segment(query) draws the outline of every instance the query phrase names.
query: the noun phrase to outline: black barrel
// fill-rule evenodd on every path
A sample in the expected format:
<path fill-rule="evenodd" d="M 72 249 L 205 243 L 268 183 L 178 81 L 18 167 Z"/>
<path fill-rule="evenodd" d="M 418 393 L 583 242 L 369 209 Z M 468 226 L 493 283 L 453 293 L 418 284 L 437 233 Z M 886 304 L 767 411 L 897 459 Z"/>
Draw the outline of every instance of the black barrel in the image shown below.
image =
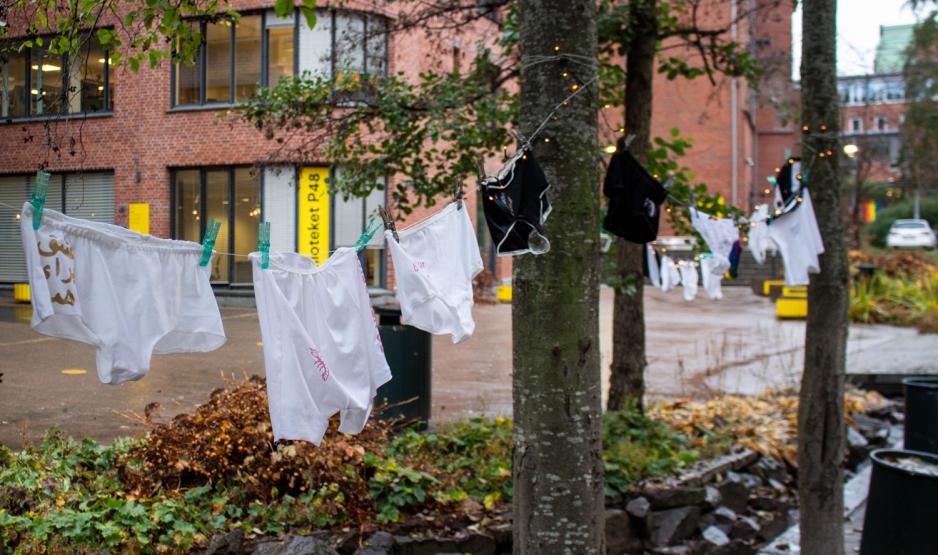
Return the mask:
<path fill-rule="evenodd" d="M 410 326 L 400 324 L 401 310 L 396 304 L 374 305 L 379 322 L 379 331 L 386 358 L 392 372 L 392 380 L 379 388 L 376 395 L 376 407 L 384 404 L 392 405 L 377 416 L 383 419 L 395 419 L 402 418 L 406 421 L 414 421 L 419 423 L 418 428 L 425 428 L 431 416 L 431 392 L 432 338 L 429 333 Z"/>
<path fill-rule="evenodd" d="M 938 454 L 938 378 L 929 378 L 908 378 L 903 380 L 905 397 L 904 445 L 905 449 Z"/>
<path fill-rule="evenodd" d="M 938 535 L 935 530 L 938 523 L 938 456 L 928 453 L 904 450 L 878 449 L 871 454 L 872 472 L 861 543 L 860 555 L 933 555 L 938 553 Z"/>

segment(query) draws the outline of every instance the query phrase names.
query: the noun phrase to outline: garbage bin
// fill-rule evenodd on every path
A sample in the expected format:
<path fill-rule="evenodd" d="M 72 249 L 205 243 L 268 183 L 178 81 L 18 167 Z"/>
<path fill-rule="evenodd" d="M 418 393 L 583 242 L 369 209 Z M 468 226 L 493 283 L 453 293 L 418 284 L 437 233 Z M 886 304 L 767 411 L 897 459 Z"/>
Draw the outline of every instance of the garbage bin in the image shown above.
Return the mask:
<path fill-rule="evenodd" d="M 938 552 L 938 542 L 935 535 L 935 519 L 938 512 L 938 456 L 917 451 L 881 449 L 871 452 L 872 468 L 860 550 L 860 555 L 933 555 Z"/>
<path fill-rule="evenodd" d="M 907 378 L 902 381 L 905 391 L 904 448 L 911 450 L 923 451 L 938 455 L 938 378 L 931 377 L 921 377 L 917 378 Z"/>
<path fill-rule="evenodd" d="M 432 350 L 431 334 L 413 327 L 401 324 L 401 311 L 398 304 L 387 303 L 373 306 L 378 318 L 380 335 L 384 349 L 384 353 L 392 373 L 392 380 L 379 388 L 376 395 L 376 406 L 381 404 L 396 405 L 382 412 L 378 417 L 384 419 L 393 419 L 402 418 L 406 421 L 417 421 L 420 429 L 425 428 L 431 416 L 431 376 Z"/>

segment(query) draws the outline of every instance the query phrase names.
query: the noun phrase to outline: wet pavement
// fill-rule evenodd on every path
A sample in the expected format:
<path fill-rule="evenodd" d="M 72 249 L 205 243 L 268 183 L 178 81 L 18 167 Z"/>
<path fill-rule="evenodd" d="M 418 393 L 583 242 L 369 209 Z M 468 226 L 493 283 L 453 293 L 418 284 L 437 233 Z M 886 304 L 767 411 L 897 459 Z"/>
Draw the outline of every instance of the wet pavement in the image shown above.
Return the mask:
<path fill-rule="evenodd" d="M 150 402 L 158 402 L 165 417 L 192 410 L 214 389 L 225 385 L 225 379 L 263 373 L 262 343 L 254 308 L 221 308 L 228 342 L 214 353 L 154 356 L 149 374 L 142 380 L 116 386 L 100 384 L 96 375 L 94 349 L 84 344 L 45 337 L 29 329 L 30 306 L 15 305 L 6 297 L 0 299 L 0 373 L 0 442 L 16 448 L 54 425 L 75 436 L 90 436 L 101 441 L 146 430 L 137 417 Z M 690 303 L 683 300 L 679 290 L 664 294 L 657 290 L 646 291 L 646 306 L 649 368 L 646 373 L 649 395 L 656 398 L 692 397 L 703 398 L 724 392 L 756 393 L 767 387 L 797 386 L 801 366 L 804 331 L 804 322 L 775 320 L 773 305 L 745 288 L 724 288 L 725 299 L 716 302 L 700 297 Z M 476 335 L 456 346 L 446 336 L 433 338 L 433 422 L 483 414 L 511 414 L 511 306 L 502 304 L 475 306 Z M 887 326 L 852 326 L 847 366 L 857 370 L 938 372 L 938 336 Z M 603 367 L 607 369 L 611 352 L 612 291 L 604 288 L 600 307 Z"/>

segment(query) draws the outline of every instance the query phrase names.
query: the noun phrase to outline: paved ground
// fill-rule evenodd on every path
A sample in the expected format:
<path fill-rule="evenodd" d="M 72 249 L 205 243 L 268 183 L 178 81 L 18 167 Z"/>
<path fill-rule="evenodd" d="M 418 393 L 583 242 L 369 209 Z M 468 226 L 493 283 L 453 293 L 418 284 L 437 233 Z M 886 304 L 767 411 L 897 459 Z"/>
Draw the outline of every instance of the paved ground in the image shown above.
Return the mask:
<path fill-rule="evenodd" d="M 105 440 L 144 429 L 120 413 L 141 412 L 149 402 L 159 402 L 166 416 L 193 409 L 215 388 L 224 385 L 221 375 L 263 374 L 262 349 L 256 314 L 253 308 L 222 308 L 228 343 L 213 353 L 154 357 L 149 375 L 141 381 L 115 386 L 100 385 L 95 373 L 93 349 L 85 345 L 41 336 L 29 329 L 30 308 L 0 301 L 0 371 L 4 374 L 0 388 L 0 442 L 16 448 L 54 424 L 71 434 Z M 771 303 L 742 288 L 725 288 L 725 299 L 717 302 L 700 298 L 688 304 L 677 291 L 666 294 L 651 289 L 646 296 L 649 368 L 646 374 L 651 395 L 658 398 L 703 397 L 723 392 L 755 393 L 768 386 L 797 386 L 804 332 L 803 322 L 777 322 Z M 433 344 L 433 420 L 440 421 L 475 414 L 511 414 L 511 329 L 509 305 L 482 305 L 475 307 L 476 335 L 462 344 L 452 345 L 448 337 L 435 337 Z M 897 373 L 909 368 L 938 372 L 938 336 L 922 336 L 911 330 L 879 326 L 855 326 L 851 329 L 849 368 Z M 608 366 L 611 349 L 611 291 L 605 289 L 602 296 L 601 324 L 604 369 Z"/>

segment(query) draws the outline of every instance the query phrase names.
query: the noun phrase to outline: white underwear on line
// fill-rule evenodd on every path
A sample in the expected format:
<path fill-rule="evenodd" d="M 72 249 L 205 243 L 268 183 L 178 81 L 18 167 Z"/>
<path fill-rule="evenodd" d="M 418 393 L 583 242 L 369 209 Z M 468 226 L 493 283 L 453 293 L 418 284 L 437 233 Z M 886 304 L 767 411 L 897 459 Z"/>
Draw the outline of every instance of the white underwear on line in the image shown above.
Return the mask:
<path fill-rule="evenodd" d="M 473 296 L 472 279 L 484 269 L 474 229 L 467 210 L 452 202 L 438 213 L 398 233 L 400 241 L 396 241 L 390 231 L 385 231 L 397 283 L 397 295 L 402 311 L 402 322 L 434 334 L 450 334 L 454 343 L 461 342 L 472 335 L 475 325 L 472 316 Z"/>
<path fill-rule="evenodd" d="M 104 383 L 117 384 L 142 378 L 148 372 L 152 354 L 213 351 L 223 345 L 226 339 L 218 307 L 210 283 L 210 266 L 199 267 L 203 247 L 197 243 L 156 238 L 113 225 L 76 219 L 45 208 L 39 230 L 32 229 L 33 206 L 28 202 L 23 207 L 21 228 L 33 304 L 32 327 L 41 334 L 83 342 L 96 347 L 96 363 L 99 379 Z"/>
<path fill-rule="evenodd" d="M 377 388 L 392 379 L 371 307 L 363 272 L 355 249 L 339 248 L 321 267 L 304 255 L 289 252 L 270 253 L 268 269 L 261 268 L 259 253 L 251 253 L 256 302 L 263 342 L 270 416 L 275 439 L 301 439 L 319 445 L 334 414 L 340 414 L 339 432 L 355 434 L 363 429 L 371 413 Z"/>

